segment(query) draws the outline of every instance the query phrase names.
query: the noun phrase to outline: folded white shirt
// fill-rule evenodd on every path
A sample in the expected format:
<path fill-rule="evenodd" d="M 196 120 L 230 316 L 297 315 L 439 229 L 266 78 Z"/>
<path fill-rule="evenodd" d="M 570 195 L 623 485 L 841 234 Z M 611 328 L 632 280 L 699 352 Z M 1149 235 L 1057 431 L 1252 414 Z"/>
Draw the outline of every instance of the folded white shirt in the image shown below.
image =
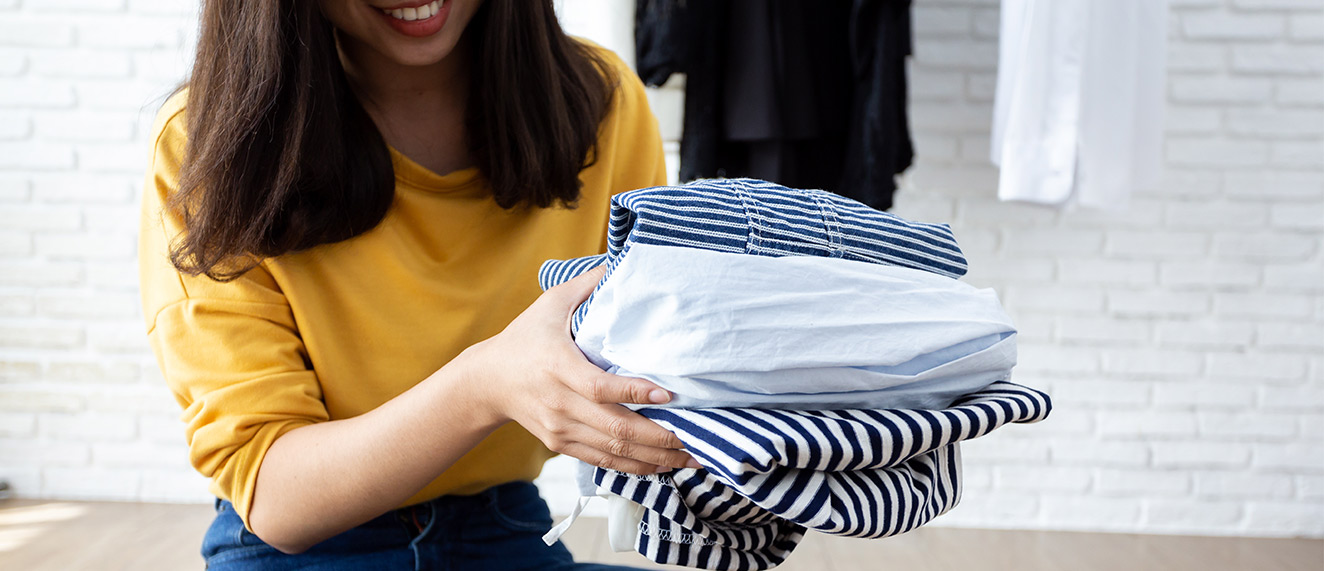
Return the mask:
<path fill-rule="evenodd" d="M 764 257 L 669 246 L 633 244 L 595 291 L 576 333 L 576 343 L 592 362 L 617 375 L 645 378 L 674 393 L 673 407 L 741 407 L 815 410 L 904 408 L 941 410 L 959 397 L 1008 378 L 1015 363 L 1015 329 L 992 290 L 976 288 L 948 277 L 914 269 L 833 258 L 804 256 Z"/>

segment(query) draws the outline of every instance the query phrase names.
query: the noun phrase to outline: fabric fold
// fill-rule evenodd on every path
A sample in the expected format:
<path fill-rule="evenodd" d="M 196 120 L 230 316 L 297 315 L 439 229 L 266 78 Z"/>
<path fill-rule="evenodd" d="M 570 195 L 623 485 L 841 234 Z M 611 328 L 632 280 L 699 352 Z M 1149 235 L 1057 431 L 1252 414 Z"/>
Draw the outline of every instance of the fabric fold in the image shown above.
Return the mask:
<path fill-rule="evenodd" d="M 644 477 L 598 468 L 593 473 L 600 490 L 622 496 L 647 508 L 635 549 L 655 562 L 710 569 L 752 570 L 772 568 L 784 560 L 807 530 L 858 538 L 883 538 L 913 530 L 954 507 L 961 497 L 959 442 L 984 435 L 1008 423 L 1035 423 L 1048 416 L 1052 403 L 1047 394 L 1012 383 L 998 382 L 944 410 L 861 410 L 819 411 L 649 408 L 639 412 L 676 434 L 704 468 L 677 470 L 664 475 Z"/>
<path fill-rule="evenodd" d="M 574 332 L 578 346 L 590 361 L 615 374 L 648 379 L 675 395 L 669 407 L 740 407 L 810 409 L 855 408 L 944 408 L 957 398 L 1009 377 L 1016 356 L 1015 329 L 992 290 L 981 290 L 948 277 L 910 268 L 815 256 L 766 257 L 651 244 L 634 244 L 597 287 Z M 593 264 L 570 260 L 566 269 L 545 266 L 546 271 L 567 278 Z"/>
<path fill-rule="evenodd" d="M 961 497 L 960 443 L 1012 422 L 1037 422 L 1052 408 L 1046 394 L 1008 382 L 1015 359 L 1015 329 L 993 292 L 958 282 L 967 265 L 948 226 L 908 221 L 823 191 L 795 190 L 760 180 L 704 180 L 678 187 L 654 187 L 612 197 L 606 255 L 544 262 L 538 277 L 545 290 L 601 264 L 605 275 L 571 318 L 571 332 L 587 358 L 608 372 L 651 380 L 676 395 L 666 406 L 630 406 L 676 435 L 702 467 L 643 477 L 590 466 L 581 471 L 581 492 L 613 498 L 612 545 L 618 547 L 632 537 L 633 549 L 655 562 L 708 569 L 766 570 L 784 561 L 808 530 L 859 538 L 886 538 L 921 526 L 955 506 Z"/>

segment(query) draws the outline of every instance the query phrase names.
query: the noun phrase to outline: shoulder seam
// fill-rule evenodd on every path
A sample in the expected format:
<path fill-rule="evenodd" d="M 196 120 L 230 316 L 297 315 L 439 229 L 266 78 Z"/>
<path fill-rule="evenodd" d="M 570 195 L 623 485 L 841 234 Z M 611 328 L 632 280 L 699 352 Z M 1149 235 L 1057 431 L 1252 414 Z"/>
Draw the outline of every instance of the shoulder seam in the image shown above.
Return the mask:
<path fill-rule="evenodd" d="M 152 147 L 154 150 L 159 147 L 162 138 L 167 131 L 166 127 L 174 121 L 185 111 L 186 105 L 182 104 L 178 104 L 176 109 L 172 112 L 168 116 L 161 120 L 161 130 L 156 134 Z M 165 105 L 169 105 L 172 100 L 176 97 L 181 97 L 185 96 L 186 91 L 181 91 L 167 100 Z"/>
<path fill-rule="evenodd" d="M 269 306 L 286 308 L 292 310 L 288 303 L 284 304 L 258 301 L 244 300 L 236 300 L 220 298 L 204 297 L 190 297 L 186 296 L 167 303 L 159 308 L 153 315 L 151 323 L 148 328 L 147 333 L 149 336 L 155 330 L 159 316 L 166 311 L 180 305 L 193 302 L 206 301 L 212 301 L 234 303 L 241 303 L 265 306 Z"/>
<path fill-rule="evenodd" d="M 177 108 L 166 117 L 160 121 L 160 130 L 155 135 L 152 146 L 152 152 L 149 167 L 151 173 L 156 173 L 156 160 L 163 138 L 168 130 L 170 124 L 179 118 L 186 108 L 186 102 L 174 103 Z M 165 220 L 167 206 L 165 201 L 171 197 L 163 197 L 161 208 L 154 215 L 158 217 L 161 235 L 168 252 L 171 248 L 172 238 L 167 234 Z M 184 299 L 189 299 L 188 290 L 183 278 L 176 274 L 180 290 L 184 295 Z M 185 89 L 168 98 L 163 106 L 171 105 L 179 97 L 186 97 L 187 90 Z M 155 327 L 156 319 L 154 315 L 151 325 L 148 330 L 149 334 Z M 163 309 L 172 304 L 167 304 Z M 179 192 L 176 187 L 175 192 Z"/>

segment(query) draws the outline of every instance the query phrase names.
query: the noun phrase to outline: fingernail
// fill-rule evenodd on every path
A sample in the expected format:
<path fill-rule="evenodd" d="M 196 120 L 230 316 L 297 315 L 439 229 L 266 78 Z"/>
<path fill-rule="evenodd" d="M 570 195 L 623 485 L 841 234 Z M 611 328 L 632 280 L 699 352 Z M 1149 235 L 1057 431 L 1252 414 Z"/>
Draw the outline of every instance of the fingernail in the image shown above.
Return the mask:
<path fill-rule="evenodd" d="M 661 404 L 669 402 L 671 398 L 670 394 L 666 391 L 661 389 L 655 389 L 649 393 L 649 397 L 652 403 Z"/>
<path fill-rule="evenodd" d="M 660 474 L 669 472 L 673 470 L 673 468 L 664 466 L 660 466 L 656 468 L 654 474 Z"/>
<path fill-rule="evenodd" d="M 691 457 L 686 464 L 686 467 L 694 469 L 701 469 L 704 467 L 698 461 Z"/>

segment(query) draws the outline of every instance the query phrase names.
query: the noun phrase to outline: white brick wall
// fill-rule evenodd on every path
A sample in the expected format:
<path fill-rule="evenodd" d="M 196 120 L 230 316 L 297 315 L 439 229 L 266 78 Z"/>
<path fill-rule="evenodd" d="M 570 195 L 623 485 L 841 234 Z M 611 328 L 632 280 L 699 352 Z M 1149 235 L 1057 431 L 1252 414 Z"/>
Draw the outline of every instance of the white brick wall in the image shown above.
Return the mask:
<path fill-rule="evenodd" d="M 986 161 L 996 58 L 998 6 L 997 0 L 919 0 L 915 13 L 917 44 L 912 69 L 912 114 L 918 158 L 897 196 L 896 214 L 952 224 L 973 263 L 967 282 L 996 289 L 1023 332 L 1017 380 L 1053 392 L 1056 416 L 1038 426 L 1006 428 L 965 447 L 966 494 L 962 504 L 937 525 L 1324 537 L 1324 79 L 1324 9 L 1318 0 L 1172 0 L 1167 170 L 1159 190 L 1136 194 L 1128 212 L 1065 212 L 995 201 L 996 172 Z M 137 193 L 146 153 L 145 131 L 156 106 L 188 67 L 197 5 L 179 0 L 0 0 L 0 473 L 21 496 L 205 502 L 205 482 L 186 465 L 178 412 L 142 339 L 133 254 Z M 557 0 L 569 29 L 628 52 L 629 1 Z M 674 85 L 651 93 L 674 168 L 682 92 Z M 539 481 L 559 512 L 569 503 L 570 462 L 557 458 Z"/>
<path fill-rule="evenodd" d="M 966 248 L 976 250 L 968 282 L 997 289 L 1023 332 L 1018 380 L 1052 391 L 1058 417 L 1036 427 L 996 433 L 966 445 L 966 469 L 993 474 L 991 485 L 971 486 L 962 505 L 938 520 L 940 525 L 1061 528 L 1176 533 L 1324 536 L 1324 504 L 1319 498 L 1323 370 L 1324 232 L 1324 5 L 1316 0 L 1173 0 L 1165 178 L 1158 191 L 1137 193 L 1128 212 L 1063 212 L 993 201 L 996 174 L 985 160 L 990 117 L 986 84 L 993 71 L 986 52 L 995 53 L 997 1 L 919 0 L 911 99 L 918 159 L 898 197 L 898 215 L 951 223 Z"/>
<path fill-rule="evenodd" d="M 133 500 L 204 501 L 207 483 L 187 466 L 179 413 L 165 389 L 144 341 L 137 292 L 135 250 L 138 200 L 147 151 L 145 137 L 156 108 L 182 76 L 183 63 L 189 56 L 195 10 L 165 11 L 127 0 L 31 0 L 0 3 L 0 473 L 20 496 Z"/>

